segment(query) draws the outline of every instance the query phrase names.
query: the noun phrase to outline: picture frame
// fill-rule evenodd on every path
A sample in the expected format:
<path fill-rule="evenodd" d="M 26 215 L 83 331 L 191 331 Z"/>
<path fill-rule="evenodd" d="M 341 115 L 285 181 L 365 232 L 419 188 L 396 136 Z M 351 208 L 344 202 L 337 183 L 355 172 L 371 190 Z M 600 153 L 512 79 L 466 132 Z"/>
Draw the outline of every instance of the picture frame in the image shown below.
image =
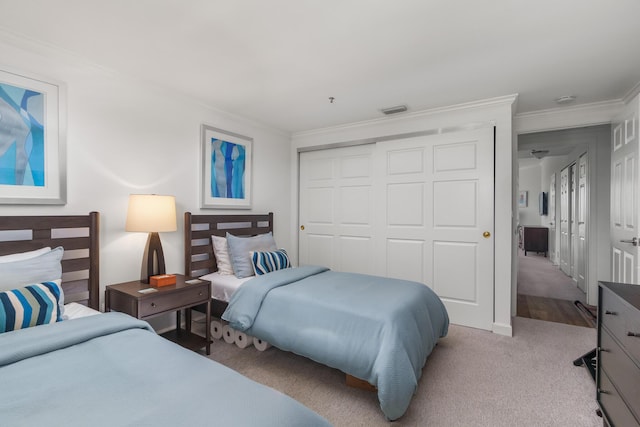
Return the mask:
<path fill-rule="evenodd" d="M 528 207 L 528 191 L 520 191 L 519 194 L 518 204 L 519 208 L 524 208 Z"/>
<path fill-rule="evenodd" d="M 252 151 L 253 139 L 249 137 L 206 125 L 201 126 L 201 169 L 200 190 L 201 208 L 208 209 L 251 209 L 252 181 Z"/>
<path fill-rule="evenodd" d="M 0 204 L 35 204 L 62 205 L 66 204 L 66 89 L 64 84 L 25 74 L 0 66 Z"/>

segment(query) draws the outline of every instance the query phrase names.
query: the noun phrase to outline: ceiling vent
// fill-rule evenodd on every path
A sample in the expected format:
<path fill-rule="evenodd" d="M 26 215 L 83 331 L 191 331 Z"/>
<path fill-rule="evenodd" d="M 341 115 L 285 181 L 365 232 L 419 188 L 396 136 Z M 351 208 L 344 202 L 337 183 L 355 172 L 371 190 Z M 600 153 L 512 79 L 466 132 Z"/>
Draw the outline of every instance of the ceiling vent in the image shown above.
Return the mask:
<path fill-rule="evenodd" d="M 381 109 L 382 113 L 386 115 L 391 115 L 404 112 L 408 110 L 407 106 L 405 105 L 400 105 L 398 106 L 397 106 L 386 108 Z"/>
<path fill-rule="evenodd" d="M 556 103 L 562 105 L 571 103 L 575 101 L 576 100 L 576 96 L 572 95 L 564 95 L 566 96 L 562 96 L 556 99 L 555 100 Z"/>
<path fill-rule="evenodd" d="M 534 149 L 530 151 L 530 154 L 534 157 L 538 159 L 541 159 L 546 156 L 549 152 L 548 150 L 536 150 Z"/>

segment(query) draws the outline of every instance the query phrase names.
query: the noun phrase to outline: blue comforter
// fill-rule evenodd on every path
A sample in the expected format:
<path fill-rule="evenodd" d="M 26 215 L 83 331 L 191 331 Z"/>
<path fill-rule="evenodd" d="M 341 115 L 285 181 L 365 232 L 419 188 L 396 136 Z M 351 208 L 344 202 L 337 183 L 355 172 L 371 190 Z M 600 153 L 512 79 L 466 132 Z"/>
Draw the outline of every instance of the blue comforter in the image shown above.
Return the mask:
<path fill-rule="evenodd" d="M 94 316 L 0 334 L 0 426 L 39 426 L 54 425 L 77 426 L 189 426 L 194 425 L 273 426 L 329 426 L 328 422 L 296 401 L 272 389 L 254 382 L 211 360 L 176 345 L 153 333 L 147 323 L 120 313 L 107 313 Z"/>
<path fill-rule="evenodd" d="M 323 267 L 306 266 L 276 271 L 247 281 L 233 295 L 223 317 L 234 328 L 269 342 L 277 347 L 309 358 L 369 382 L 378 387 L 378 397 L 382 411 L 389 420 L 396 420 L 405 413 L 417 386 L 425 361 L 440 337 L 446 336 L 449 322 L 446 310 L 441 300 L 431 289 L 421 283 L 358 274 L 333 272 Z"/>

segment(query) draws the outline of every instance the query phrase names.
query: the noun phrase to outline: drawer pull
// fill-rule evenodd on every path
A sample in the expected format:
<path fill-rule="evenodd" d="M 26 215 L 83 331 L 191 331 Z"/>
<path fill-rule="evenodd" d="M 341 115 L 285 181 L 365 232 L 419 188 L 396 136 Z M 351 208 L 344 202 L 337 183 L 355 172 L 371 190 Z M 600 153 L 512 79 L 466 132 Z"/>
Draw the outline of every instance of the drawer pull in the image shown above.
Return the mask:
<path fill-rule="evenodd" d="M 603 394 L 610 394 L 610 392 L 602 389 L 598 389 L 598 393 Z"/>
<path fill-rule="evenodd" d="M 617 315 L 617 312 L 612 311 L 608 310 L 606 310 L 605 313 L 607 315 Z"/>
<path fill-rule="evenodd" d="M 156 303 L 154 302 L 153 302 L 150 304 L 152 305 L 150 306 L 155 308 L 156 307 Z"/>
<path fill-rule="evenodd" d="M 634 337 L 640 337 L 640 333 L 636 333 L 629 331 L 628 333 L 627 331 L 627 336 Z"/>
<path fill-rule="evenodd" d="M 609 350 L 604 348 L 599 347 L 598 350 L 600 352 L 609 352 Z"/>
<path fill-rule="evenodd" d="M 199 296 L 202 296 L 204 294 L 201 292 L 199 292 Z"/>

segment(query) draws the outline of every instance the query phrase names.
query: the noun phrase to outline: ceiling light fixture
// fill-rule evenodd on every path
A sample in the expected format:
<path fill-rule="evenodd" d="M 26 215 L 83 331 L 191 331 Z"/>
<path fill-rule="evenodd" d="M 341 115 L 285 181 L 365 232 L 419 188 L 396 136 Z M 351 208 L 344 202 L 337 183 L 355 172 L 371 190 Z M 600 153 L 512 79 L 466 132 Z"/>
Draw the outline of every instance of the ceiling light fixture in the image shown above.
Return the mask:
<path fill-rule="evenodd" d="M 574 102 L 576 100 L 576 96 L 570 95 L 565 95 L 555 99 L 555 102 L 558 104 L 566 104 Z"/>
<path fill-rule="evenodd" d="M 530 152 L 530 154 L 534 157 L 538 159 L 541 159 L 546 156 L 549 152 L 548 150 L 538 150 L 532 149 Z"/>
<path fill-rule="evenodd" d="M 385 114 L 386 115 L 390 115 L 399 113 L 407 111 L 408 109 L 406 105 L 401 105 L 397 106 L 386 108 L 381 109 L 381 112 Z"/>

